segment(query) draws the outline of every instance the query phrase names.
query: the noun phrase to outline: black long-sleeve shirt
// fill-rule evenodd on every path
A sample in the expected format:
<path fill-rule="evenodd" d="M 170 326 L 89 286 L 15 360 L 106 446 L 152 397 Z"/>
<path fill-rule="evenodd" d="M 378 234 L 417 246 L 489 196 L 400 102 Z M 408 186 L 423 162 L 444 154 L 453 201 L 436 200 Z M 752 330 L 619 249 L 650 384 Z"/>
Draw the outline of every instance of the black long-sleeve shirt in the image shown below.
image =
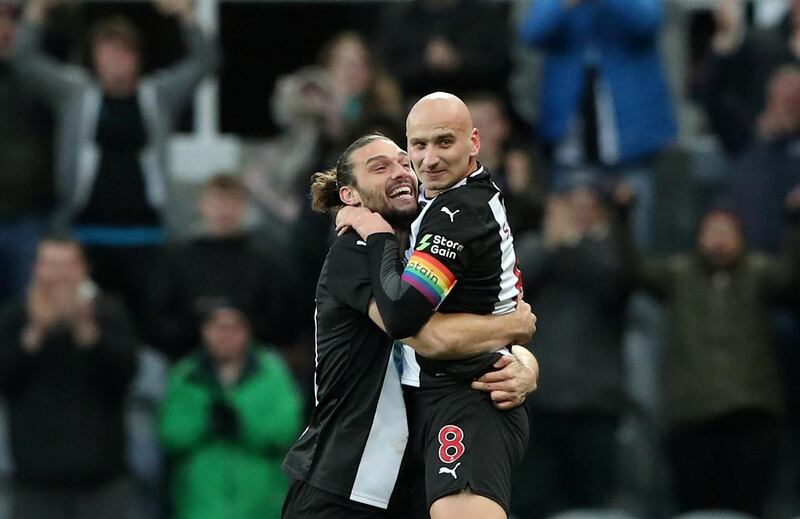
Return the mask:
<path fill-rule="evenodd" d="M 115 300 L 100 295 L 95 304 L 95 312 L 100 334 L 98 341 L 92 348 L 82 349 L 77 346 L 67 328 L 56 327 L 47 332 L 40 350 L 35 353 L 24 352 L 21 343 L 22 334 L 29 321 L 24 303 L 20 301 L 7 308 L 0 317 L 0 391 L 7 400 L 9 417 L 11 453 L 15 463 L 17 480 L 24 483 L 60 488 L 84 487 L 102 483 L 125 472 L 125 447 L 123 427 L 123 405 L 129 385 L 135 375 L 137 342 L 123 307 Z"/>

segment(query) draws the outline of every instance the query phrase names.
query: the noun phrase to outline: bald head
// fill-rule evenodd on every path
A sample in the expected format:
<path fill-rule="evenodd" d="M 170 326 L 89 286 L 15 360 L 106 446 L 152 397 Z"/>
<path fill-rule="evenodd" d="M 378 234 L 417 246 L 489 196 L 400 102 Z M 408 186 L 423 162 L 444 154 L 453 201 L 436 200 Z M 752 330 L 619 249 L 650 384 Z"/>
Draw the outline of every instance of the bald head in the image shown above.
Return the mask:
<path fill-rule="evenodd" d="M 434 92 L 423 97 L 412 107 L 407 119 L 406 126 L 425 124 L 431 125 L 440 124 L 447 124 L 451 127 L 456 127 L 468 132 L 472 130 L 473 126 L 471 114 L 465 103 L 458 97 L 452 94 L 444 92 Z"/>
<path fill-rule="evenodd" d="M 428 196 L 434 196 L 443 190 L 448 189 L 477 169 L 477 157 L 480 146 L 478 131 L 474 127 L 469 109 L 461 99 L 449 93 L 437 92 L 423 97 L 412 107 L 406 122 L 406 127 L 408 142 L 408 152 L 415 170 Z"/>

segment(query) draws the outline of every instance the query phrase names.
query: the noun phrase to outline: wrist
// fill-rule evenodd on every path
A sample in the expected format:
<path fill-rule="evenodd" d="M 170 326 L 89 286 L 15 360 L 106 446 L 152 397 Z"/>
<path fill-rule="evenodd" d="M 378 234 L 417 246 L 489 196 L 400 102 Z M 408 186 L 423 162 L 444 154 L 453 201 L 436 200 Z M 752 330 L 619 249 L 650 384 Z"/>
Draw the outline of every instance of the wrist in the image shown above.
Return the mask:
<path fill-rule="evenodd" d="M 712 39 L 712 48 L 716 54 L 726 55 L 735 51 L 740 45 L 743 39 L 743 32 L 739 30 L 733 30 L 731 31 L 721 32 L 714 35 Z"/>
<path fill-rule="evenodd" d="M 100 333 L 98 328 L 95 323 L 83 323 L 74 327 L 73 333 L 75 341 L 78 347 L 88 349 L 94 346 L 98 342 Z"/>
<path fill-rule="evenodd" d="M 179 12 L 177 15 L 180 22 L 184 27 L 191 27 L 196 25 L 196 18 L 194 10 L 189 9 Z"/>
<path fill-rule="evenodd" d="M 383 243 L 389 240 L 393 240 L 395 237 L 394 233 L 388 232 L 376 232 L 371 234 L 366 238 L 366 242 L 368 246 L 378 243 Z"/>

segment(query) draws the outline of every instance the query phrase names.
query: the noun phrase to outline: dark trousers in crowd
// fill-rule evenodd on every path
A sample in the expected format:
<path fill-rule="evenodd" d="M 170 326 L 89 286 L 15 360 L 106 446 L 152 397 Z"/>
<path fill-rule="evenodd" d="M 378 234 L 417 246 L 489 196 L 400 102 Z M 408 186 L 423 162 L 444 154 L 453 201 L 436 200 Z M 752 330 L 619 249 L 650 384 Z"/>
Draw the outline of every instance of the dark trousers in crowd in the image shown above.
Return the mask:
<path fill-rule="evenodd" d="M 619 422 L 618 416 L 600 413 L 566 413 L 531 411 L 532 422 L 529 448 L 513 479 L 511 507 L 514 515 L 522 519 L 540 519 L 566 509 L 601 507 L 608 506 L 617 481 L 616 453 L 617 449 L 616 434 Z"/>
<path fill-rule="evenodd" d="M 96 487 L 77 489 L 61 490 L 44 487 L 36 487 L 19 484 L 15 485 L 13 494 L 12 519 L 131 519 L 135 504 L 133 485 L 128 479 L 120 478 Z"/>
<path fill-rule="evenodd" d="M 719 509 L 733 510 L 762 518 L 767 500 L 775 486 L 782 444 L 781 425 L 775 417 L 761 411 L 740 411 L 699 424 L 673 430 L 669 436 L 668 453 L 672 469 L 673 485 L 679 511 Z"/>

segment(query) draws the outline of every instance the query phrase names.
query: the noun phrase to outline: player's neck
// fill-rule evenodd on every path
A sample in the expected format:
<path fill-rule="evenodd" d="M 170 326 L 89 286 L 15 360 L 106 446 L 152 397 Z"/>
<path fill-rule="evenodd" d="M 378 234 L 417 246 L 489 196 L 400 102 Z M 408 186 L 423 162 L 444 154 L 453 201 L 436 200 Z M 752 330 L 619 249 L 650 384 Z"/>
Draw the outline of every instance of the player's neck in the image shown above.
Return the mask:
<path fill-rule="evenodd" d="M 429 190 L 423 186 L 424 191 L 423 192 L 424 197 L 429 200 L 434 198 L 439 195 L 439 194 L 452 188 L 457 184 L 473 174 L 480 169 L 481 165 L 475 160 L 470 160 L 464 174 L 451 184 L 438 190 Z"/>
<path fill-rule="evenodd" d="M 404 254 L 404 252 L 409 242 L 409 231 L 405 229 L 399 229 L 396 227 L 394 227 L 395 237 L 396 235 L 397 240 L 400 245 L 400 252 L 401 258 Z"/>

